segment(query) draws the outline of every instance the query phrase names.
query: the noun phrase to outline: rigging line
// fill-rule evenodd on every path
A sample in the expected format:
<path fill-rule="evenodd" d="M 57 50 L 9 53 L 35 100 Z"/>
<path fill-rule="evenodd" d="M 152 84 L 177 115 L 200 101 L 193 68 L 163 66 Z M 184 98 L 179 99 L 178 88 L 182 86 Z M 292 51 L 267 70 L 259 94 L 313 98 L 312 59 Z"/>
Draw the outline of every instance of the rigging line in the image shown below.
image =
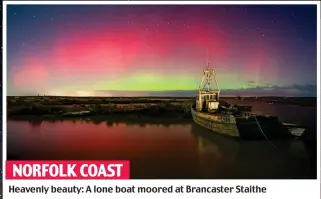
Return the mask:
<path fill-rule="evenodd" d="M 267 137 L 263 131 L 256 117 L 256 115 L 253 115 L 260 130 L 263 135 L 268 142 L 275 148 L 277 148 Z"/>

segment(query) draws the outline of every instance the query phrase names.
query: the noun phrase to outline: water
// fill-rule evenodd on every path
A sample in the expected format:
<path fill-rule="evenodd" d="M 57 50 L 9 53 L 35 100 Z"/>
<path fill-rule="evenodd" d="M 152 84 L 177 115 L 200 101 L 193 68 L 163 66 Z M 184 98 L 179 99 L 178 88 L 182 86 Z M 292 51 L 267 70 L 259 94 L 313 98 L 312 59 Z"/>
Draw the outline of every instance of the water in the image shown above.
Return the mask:
<path fill-rule="evenodd" d="M 45 121 L 32 122 L 24 121 L 8 121 L 8 132 L 7 136 L 8 144 L 8 159 L 81 159 L 85 160 L 92 159 L 106 160 L 111 159 L 123 159 L 131 161 L 131 178 L 165 178 L 169 179 L 184 178 L 194 179 L 203 178 L 225 179 L 236 178 L 243 178 L 247 179 L 260 178 L 316 178 L 316 155 L 311 155 L 311 150 L 306 143 L 300 140 L 284 141 L 274 141 L 276 149 L 266 141 L 236 141 L 213 133 L 195 124 L 190 120 L 182 122 L 173 121 L 170 125 L 160 122 L 153 124 L 138 122 L 126 122 L 125 118 L 122 122 L 94 122 L 82 120 L 49 122 Z M 280 117 L 287 117 L 288 121 L 296 121 L 302 118 L 300 122 L 312 123 L 309 129 L 313 128 L 312 122 L 317 118 L 313 114 L 316 109 L 278 105 L 269 105 L 268 111 L 281 110 Z M 301 114 L 296 117 L 294 111 Z M 293 112 L 286 111 L 289 107 Z M 260 108 L 264 109 L 265 105 Z"/>

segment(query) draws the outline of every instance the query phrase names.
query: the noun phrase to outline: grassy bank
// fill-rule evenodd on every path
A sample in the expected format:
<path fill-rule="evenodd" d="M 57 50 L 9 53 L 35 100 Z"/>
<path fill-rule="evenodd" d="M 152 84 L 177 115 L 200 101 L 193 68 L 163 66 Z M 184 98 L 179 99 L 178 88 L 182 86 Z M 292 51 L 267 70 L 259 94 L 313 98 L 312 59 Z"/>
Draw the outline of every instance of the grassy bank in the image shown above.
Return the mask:
<path fill-rule="evenodd" d="M 132 114 L 153 117 L 171 117 L 182 118 L 190 116 L 189 112 L 193 101 L 190 99 L 160 99 L 128 98 L 81 98 L 47 97 L 8 97 L 8 106 L 7 110 L 8 118 L 18 118 L 39 117 L 48 118 L 46 119 L 55 118 L 68 117 L 73 113 L 78 113 L 87 111 L 85 115 L 88 116 L 117 115 L 128 115 Z M 77 114 L 76 114 L 72 116 L 77 116 Z M 80 117 L 83 114 L 79 114 Z"/>

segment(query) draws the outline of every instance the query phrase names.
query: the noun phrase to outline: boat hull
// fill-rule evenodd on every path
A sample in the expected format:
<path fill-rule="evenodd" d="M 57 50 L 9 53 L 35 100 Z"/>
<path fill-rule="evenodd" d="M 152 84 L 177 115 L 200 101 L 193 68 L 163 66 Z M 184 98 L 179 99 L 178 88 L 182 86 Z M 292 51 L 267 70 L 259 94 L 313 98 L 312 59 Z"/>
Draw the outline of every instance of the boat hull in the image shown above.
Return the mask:
<path fill-rule="evenodd" d="M 289 129 L 289 130 L 293 136 L 295 136 L 297 138 L 301 136 L 302 136 L 302 135 L 305 131 L 305 129 L 303 128 L 293 128 Z"/>
<path fill-rule="evenodd" d="M 201 126 L 202 126 L 214 132 L 224 135 L 232 137 L 239 138 L 240 137 L 237 126 L 235 120 L 236 119 L 232 116 L 225 116 L 227 117 L 221 116 L 217 116 L 204 113 L 200 112 L 197 112 L 192 106 L 191 111 L 191 112 L 194 122 Z"/>
<path fill-rule="evenodd" d="M 303 133 L 304 129 L 290 129 L 286 126 L 279 122 L 278 117 L 264 116 L 235 117 L 233 115 L 215 114 L 205 113 L 196 111 L 192 106 L 191 112 L 193 119 L 195 123 L 212 131 L 216 133 L 244 140 L 255 140 L 286 139 L 295 137 L 299 137 Z"/>
<path fill-rule="evenodd" d="M 286 123 L 282 123 L 284 126 L 288 128 L 288 129 L 294 137 L 298 138 L 298 137 L 302 136 L 303 132 L 304 133 L 306 129 L 305 127 L 301 127 L 294 124 Z"/>

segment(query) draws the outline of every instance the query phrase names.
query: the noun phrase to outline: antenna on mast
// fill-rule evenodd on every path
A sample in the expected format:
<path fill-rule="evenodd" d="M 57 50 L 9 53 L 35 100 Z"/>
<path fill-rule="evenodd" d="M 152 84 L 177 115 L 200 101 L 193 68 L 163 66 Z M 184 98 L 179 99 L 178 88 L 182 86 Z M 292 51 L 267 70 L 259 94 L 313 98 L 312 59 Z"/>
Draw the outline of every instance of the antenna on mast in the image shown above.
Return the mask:
<path fill-rule="evenodd" d="M 206 62 L 209 69 L 209 64 L 210 66 L 209 61 L 208 52 L 208 48 L 206 48 Z"/>

